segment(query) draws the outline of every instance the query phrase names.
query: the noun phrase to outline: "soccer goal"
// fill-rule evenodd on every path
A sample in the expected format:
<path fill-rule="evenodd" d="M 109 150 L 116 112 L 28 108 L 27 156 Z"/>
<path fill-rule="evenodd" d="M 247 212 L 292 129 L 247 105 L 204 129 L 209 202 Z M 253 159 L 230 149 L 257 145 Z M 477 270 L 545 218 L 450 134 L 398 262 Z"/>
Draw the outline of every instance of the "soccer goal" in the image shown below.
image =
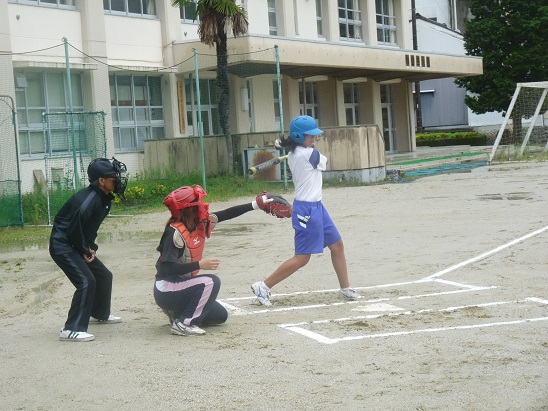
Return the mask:
<path fill-rule="evenodd" d="M 496 158 L 515 159 L 522 158 L 527 149 L 528 153 L 548 150 L 548 102 L 546 98 L 548 91 L 548 81 L 539 82 L 518 83 L 502 124 L 496 138 L 489 158 L 489 162 Z"/>

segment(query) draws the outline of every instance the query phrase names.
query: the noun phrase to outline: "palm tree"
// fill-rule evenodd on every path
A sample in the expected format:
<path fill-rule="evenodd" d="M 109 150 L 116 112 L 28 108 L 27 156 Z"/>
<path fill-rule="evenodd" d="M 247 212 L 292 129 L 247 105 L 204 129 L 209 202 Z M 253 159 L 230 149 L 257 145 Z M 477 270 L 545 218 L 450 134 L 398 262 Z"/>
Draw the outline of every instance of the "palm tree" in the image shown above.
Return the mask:
<path fill-rule="evenodd" d="M 199 18 L 198 34 L 201 42 L 207 45 L 216 47 L 217 65 L 217 86 L 219 90 L 219 117 L 221 129 L 225 137 L 228 157 L 229 174 L 233 174 L 234 156 L 229 120 L 229 94 L 228 71 L 227 38 L 227 33 L 231 29 L 234 37 L 246 34 L 248 29 L 247 12 L 240 6 L 235 4 L 234 0 L 172 0 L 172 6 L 183 7 L 196 2 L 196 11 L 194 19 Z"/>

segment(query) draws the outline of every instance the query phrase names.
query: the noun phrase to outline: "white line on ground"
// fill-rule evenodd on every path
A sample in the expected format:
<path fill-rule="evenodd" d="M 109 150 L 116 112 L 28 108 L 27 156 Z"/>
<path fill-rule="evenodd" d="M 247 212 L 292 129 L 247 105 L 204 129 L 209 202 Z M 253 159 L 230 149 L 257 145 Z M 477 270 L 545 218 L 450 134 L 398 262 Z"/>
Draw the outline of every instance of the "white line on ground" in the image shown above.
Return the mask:
<path fill-rule="evenodd" d="M 494 249 L 462 262 L 449 267 L 430 276 L 426 277 L 418 281 L 429 281 L 469 264 L 473 263 L 489 256 L 528 239 L 541 233 L 548 230 L 548 226 L 546 226 L 528 234 L 513 240 Z"/>
<path fill-rule="evenodd" d="M 454 294 L 471 292 L 472 291 L 479 291 L 497 288 L 494 286 L 484 287 L 474 286 L 476 287 L 469 286 L 469 288 L 457 290 L 429 293 L 407 296 L 402 296 L 394 298 L 381 298 L 370 300 L 359 299 L 350 301 L 327 304 L 318 304 L 302 306 L 296 306 L 276 308 L 264 308 L 260 310 L 247 311 L 239 308 L 237 311 L 231 313 L 236 316 L 260 314 L 291 311 L 338 306 L 348 304 L 353 304 L 376 303 L 390 301 L 397 301 L 428 297 Z"/>
<path fill-rule="evenodd" d="M 399 331 L 375 334 L 370 334 L 337 338 L 330 338 L 315 332 L 302 328 L 302 326 L 313 324 L 348 321 L 363 319 L 370 319 L 375 318 L 431 312 L 435 310 L 421 310 L 414 312 L 408 311 L 401 313 L 395 313 L 375 315 L 359 316 L 328 320 L 320 320 L 312 322 L 308 322 L 292 324 L 281 324 L 279 327 L 289 330 L 307 337 L 324 344 L 331 344 L 346 341 L 408 335 L 421 333 L 471 329 L 508 325 L 514 325 L 532 322 L 544 321 L 548 320 L 548 317 L 540 317 L 525 319 L 479 324 L 466 325 L 450 327 L 441 327 L 404 331 Z M 457 307 L 450 307 L 436 311 L 442 312 L 474 307 L 481 307 L 515 303 L 521 303 L 525 301 L 532 301 L 547 304 L 548 300 L 545 300 L 534 297 L 530 297 L 524 299 L 512 301 L 503 301 L 472 305 Z"/>
<path fill-rule="evenodd" d="M 403 331 L 387 333 L 355 336 L 332 339 L 310 331 L 297 327 L 287 327 L 286 329 L 303 335 L 325 344 L 332 344 L 345 341 L 386 337 L 409 335 L 421 333 L 427 333 L 456 330 L 472 329 L 508 325 L 514 325 L 531 322 L 544 321 L 548 320 L 548 317 L 541 317 L 535 318 L 521 320 L 501 322 L 485 324 L 467 325 L 461 326 L 414 330 L 410 331 Z"/>
<path fill-rule="evenodd" d="M 442 312 L 455 311 L 468 308 L 477 308 L 509 304 L 518 303 L 522 303 L 526 301 L 533 301 L 532 297 L 525 299 L 510 301 L 504 301 L 485 303 L 475 304 L 460 306 L 449 307 L 441 309 L 425 309 L 413 311 L 394 312 L 388 313 L 345 317 L 336 319 L 330 319 L 318 320 L 307 322 L 303 322 L 288 324 L 280 324 L 278 326 L 283 328 L 311 324 L 319 324 L 333 322 L 343 322 L 367 319 L 373 319 L 385 317 L 395 317 L 405 315 L 430 313 L 433 312 Z"/>
<path fill-rule="evenodd" d="M 400 286 L 425 283 L 431 281 L 454 286 L 459 287 L 477 290 L 481 290 L 485 287 L 464 284 L 441 279 L 433 279 L 429 280 L 421 279 L 419 280 L 404 282 L 381 284 L 372 286 L 358 287 L 352 287 L 356 290 L 368 290 L 382 288 L 388 288 Z M 289 293 L 272 294 L 272 297 L 284 297 L 310 294 L 331 293 L 338 293 L 340 289 L 325 289 L 323 290 L 318 290 L 300 291 Z M 232 297 L 221 299 L 224 301 L 235 301 L 252 300 L 256 299 L 256 296 L 248 296 L 244 297 Z"/>

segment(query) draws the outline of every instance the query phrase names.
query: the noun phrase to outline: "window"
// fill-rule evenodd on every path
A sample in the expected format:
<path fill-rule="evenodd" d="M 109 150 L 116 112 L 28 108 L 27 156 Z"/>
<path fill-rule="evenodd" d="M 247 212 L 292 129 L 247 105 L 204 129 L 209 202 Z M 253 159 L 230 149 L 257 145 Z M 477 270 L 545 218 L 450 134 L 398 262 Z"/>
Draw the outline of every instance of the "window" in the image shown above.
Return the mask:
<path fill-rule="evenodd" d="M 377 38 L 377 42 L 381 43 L 396 45 L 396 29 L 394 12 L 393 5 L 393 0 L 376 0 L 376 16 Z"/>
<path fill-rule="evenodd" d="M 180 9 L 180 19 L 186 23 L 198 23 L 199 21 L 198 16 L 196 16 L 196 20 L 194 20 L 194 17 L 197 9 L 196 0 L 194 0 L 192 3 L 186 6 L 181 6 Z"/>
<path fill-rule="evenodd" d="M 75 0 L 9 0 L 9 2 L 14 3 L 29 4 L 33 5 L 49 7 L 70 8 L 76 9 Z"/>
<path fill-rule="evenodd" d="M 395 152 L 397 148 L 396 145 L 396 137 L 395 118 L 393 98 L 393 90 L 391 85 L 381 85 L 380 92 L 381 90 L 381 103 L 383 127 L 383 134 L 385 145 L 385 151 L 390 152 Z"/>
<path fill-rule="evenodd" d="M 161 93 L 161 77 L 129 75 L 116 75 L 109 76 L 114 142 L 116 152 L 135 151 L 144 151 L 144 140 L 164 138 L 164 120 Z"/>
<path fill-rule="evenodd" d="M 340 39 L 342 40 L 357 41 L 361 41 L 362 37 L 362 29 L 361 12 L 359 8 L 359 0 L 338 0 L 339 23 Z"/>
<path fill-rule="evenodd" d="M 43 155 L 46 151 L 65 152 L 69 151 L 71 146 L 71 127 L 67 117 L 58 117 L 63 119 L 51 124 L 48 136 L 56 136 L 55 141 L 45 141 L 43 118 L 42 113 L 69 112 L 69 103 L 66 96 L 66 75 L 62 72 L 29 72 L 15 71 L 15 75 L 18 80 L 16 84 L 21 84 L 16 89 L 17 119 L 20 148 L 22 156 L 30 156 Z M 73 111 L 80 112 L 84 110 L 83 103 L 81 74 L 71 74 L 72 99 Z"/>
<path fill-rule="evenodd" d="M 110 13 L 115 14 L 123 14 L 135 16 L 148 17 L 153 16 L 157 16 L 155 0 L 103 0 L 104 10 Z"/>
<path fill-rule="evenodd" d="M 303 89 L 303 82 L 299 82 L 299 89 L 300 111 L 300 115 L 306 115 L 310 116 L 314 118 L 318 121 L 320 117 L 319 103 L 318 94 L 318 87 L 316 82 L 304 82 L 304 92 Z"/>
<path fill-rule="evenodd" d="M 322 0 L 316 0 L 316 15 L 317 33 L 319 37 L 324 37 L 323 32 L 323 15 L 322 4 Z"/>
<path fill-rule="evenodd" d="M 269 30 L 269 34 L 274 36 L 278 35 L 277 21 L 275 0 L 268 0 L 267 5 L 268 3 L 268 10 Z"/>
<path fill-rule="evenodd" d="M 344 83 L 343 86 L 344 101 L 346 117 L 346 125 L 356 125 L 360 123 L 359 118 L 359 111 L 358 88 L 358 83 Z"/>
<path fill-rule="evenodd" d="M 219 98 L 216 84 L 216 80 L 212 79 L 199 79 L 200 95 L 201 117 L 203 128 L 203 135 L 219 135 L 223 133 L 220 128 L 218 102 Z M 198 124 L 197 105 L 197 100 L 195 86 L 195 79 L 190 78 L 185 80 L 185 90 L 187 117 L 187 121 L 189 128 L 189 133 L 195 136 L 199 136 L 199 130 L 193 125 Z"/>

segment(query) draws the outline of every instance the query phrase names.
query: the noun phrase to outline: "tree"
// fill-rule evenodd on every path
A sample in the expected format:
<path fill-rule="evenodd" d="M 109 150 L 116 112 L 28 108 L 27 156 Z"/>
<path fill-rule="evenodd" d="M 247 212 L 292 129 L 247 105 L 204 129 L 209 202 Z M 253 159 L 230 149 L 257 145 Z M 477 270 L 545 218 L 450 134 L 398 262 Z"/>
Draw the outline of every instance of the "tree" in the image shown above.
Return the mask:
<path fill-rule="evenodd" d="M 231 28 L 234 37 L 246 34 L 248 29 L 247 12 L 240 6 L 235 4 L 234 0 L 172 0 L 172 6 L 183 7 L 196 3 L 196 12 L 193 20 L 199 19 L 198 34 L 201 42 L 210 46 L 215 46 L 217 59 L 217 86 L 219 90 L 219 117 L 221 129 L 225 137 L 228 157 L 229 175 L 234 173 L 234 154 L 229 119 L 229 98 L 230 94 L 228 78 L 228 66 L 227 43 L 228 32 Z"/>
<path fill-rule="evenodd" d="M 464 45 L 468 55 L 482 56 L 483 60 L 483 76 L 456 78 L 456 84 L 467 89 L 470 94 L 465 97 L 465 103 L 476 115 L 492 111 L 506 112 L 518 82 L 548 81 L 548 54 L 545 49 L 548 42 L 548 5 L 546 0 L 470 0 L 470 12 L 473 18 L 467 22 L 464 37 Z M 519 132 L 521 115 L 526 113 L 517 113 L 511 117 L 515 125 L 514 132 Z"/>

